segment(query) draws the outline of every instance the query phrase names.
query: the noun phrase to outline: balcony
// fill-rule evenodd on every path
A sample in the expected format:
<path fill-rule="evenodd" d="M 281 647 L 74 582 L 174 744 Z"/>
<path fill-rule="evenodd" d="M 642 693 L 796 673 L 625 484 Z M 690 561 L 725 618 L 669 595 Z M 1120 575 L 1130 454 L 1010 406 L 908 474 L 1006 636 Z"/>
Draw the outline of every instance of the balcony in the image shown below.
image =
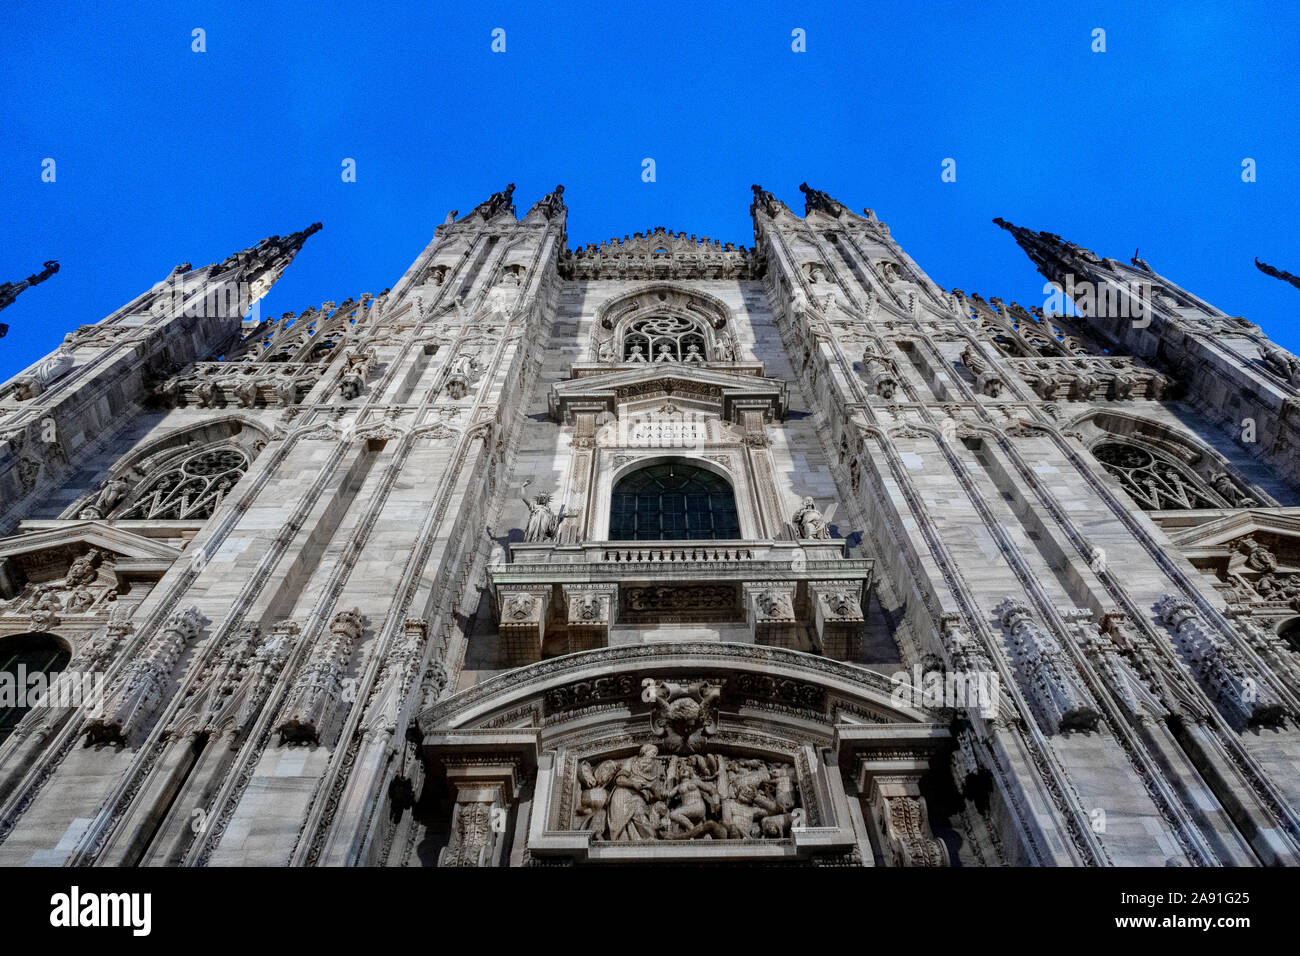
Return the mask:
<path fill-rule="evenodd" d="M 489 566 L 489 578 L 498 611 L 503 664 L 509 667 L 532 663 L 547 655 L 663 638 L 675 632 L 698 639 L 703 631 L 721 640 L 750 642 L 813 652 L 848 661 L 858 656 L 873 568 L 872 560 L 845 557 L 843 542 L 803 540 L 693 541 L 611 541 L 576 544 L 515 544 L 507 562 Z"/>

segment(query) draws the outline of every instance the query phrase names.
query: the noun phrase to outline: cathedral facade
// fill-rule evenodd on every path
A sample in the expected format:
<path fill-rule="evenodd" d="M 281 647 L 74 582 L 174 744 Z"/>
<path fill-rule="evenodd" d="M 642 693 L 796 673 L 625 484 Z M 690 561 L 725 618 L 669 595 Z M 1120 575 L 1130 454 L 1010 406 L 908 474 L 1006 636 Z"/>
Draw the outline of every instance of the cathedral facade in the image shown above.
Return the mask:
<path fill-rule="evenodd" d="M 0 388 L 0 865 L 557 866 L 671 863 L 864 866 L 1254 866 L 1300 864 L 1300 361 L 1136 258 L 1127 264 L 998 219 L 1059 294 L 1059 307 L 1029 308 L 937 286 L 881 223 L 804 184 L 802 214 L 755 185 L 752 248 L 659 229 L 569 249 L 562 186 L 518 213 L 513 185 L 446 223 L 391 289 L 272 318 L 253 308 L 320 224 L 197 269 L 185 264 Z"/>

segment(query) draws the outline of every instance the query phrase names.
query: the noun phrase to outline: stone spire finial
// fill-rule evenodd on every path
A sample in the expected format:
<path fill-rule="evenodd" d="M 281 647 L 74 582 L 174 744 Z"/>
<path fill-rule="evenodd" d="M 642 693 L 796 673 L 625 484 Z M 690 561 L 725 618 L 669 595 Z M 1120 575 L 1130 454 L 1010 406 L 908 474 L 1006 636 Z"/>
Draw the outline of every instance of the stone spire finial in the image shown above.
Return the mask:
<path fill-rule="evenodd" d="M 302 248 L 307 238 L 322 229 L 322 223 L 316 222 L 305 229 L 283 237 L 276 235 L 265 238 L 254 246 L 232 255 L 215 267 L 214 275 L 234 270 L 242 270 L 239 281 L 249 284 L 249 304 L 265 295 Z"/>

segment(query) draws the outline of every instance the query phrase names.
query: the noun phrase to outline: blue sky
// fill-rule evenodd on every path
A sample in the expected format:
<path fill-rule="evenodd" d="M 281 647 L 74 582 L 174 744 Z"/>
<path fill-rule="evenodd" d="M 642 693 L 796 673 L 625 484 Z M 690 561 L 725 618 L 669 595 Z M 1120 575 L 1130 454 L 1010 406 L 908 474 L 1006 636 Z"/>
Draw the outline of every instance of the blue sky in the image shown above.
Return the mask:
<path fill-rule="evenodd" d="M 1300 274 L 1300 131 L 1295 118 L 1300 71 L 1300 4 L 975 3 L 499 5 L 234 2 L 63 4 L 5 0 L 0 21 L 0 281 L 15 281 L 57 258 L 63 271 L 0 315 L 11 331 L 0 343 L 0 380 L 56 346 L 66 331 L 102 318 L 184 261 L 204 265 L 271 235 L 325 223 L 262 306 L 275 314 L 392 285 L 453 207 L 464 211 L 513 180 L 520 212 L 559 182 L 565 183 L 570 246 L 660 226 L 750 245 L 749 185 L 757 181 L 800 211 L 803 179 L 856 209 L 872 207 L 914 259 L 941 285 L 1041 305 L 1043 281 L 993 216 L 1055 233 L 1125 261 L 1137 246 L 1154 268 L 1233 314 L 1246 315 L 1292 351 L 1300 350 L 1300 291 L 1256 272 L 1253 256 Z M 207 53 L 191 52 L 191 30 L 205 29 Z M 491 53 L 491 31 L 506 29 L 506 53 Z M 1106 29 L 1106 53 L 1091 52 L 1092 29 Z M 343 158 L 357 160 L 357 182 L 340 179 Z M 941 182 L 941 162 L 957 160 L 957 182 Z M 1241 161 L 1256 160 L 1257 182 L 1241 182 Z M 56 159 L 56 183 L 40 181 L 44 158 Z M 807 53 L 790 50 L 794 28 L 806 30 Z M 644 157 L 656 160 L 657 182 L 640 180 Z"/>

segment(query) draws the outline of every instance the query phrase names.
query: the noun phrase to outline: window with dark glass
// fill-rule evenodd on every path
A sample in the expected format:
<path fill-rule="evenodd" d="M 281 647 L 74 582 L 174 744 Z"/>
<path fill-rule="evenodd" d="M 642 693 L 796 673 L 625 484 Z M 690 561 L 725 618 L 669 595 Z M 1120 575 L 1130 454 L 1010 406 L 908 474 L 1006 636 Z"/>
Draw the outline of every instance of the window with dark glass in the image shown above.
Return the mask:
<path fill-rule="evenodd" d="M 610 540 L 658 540 L 737 539 L 741 537 L 734 495 L 727 481 L 713 472 L 678 462 L 671 462 L 646 467 L 627 475 L 616 484 L 612 495 Z"/>
<path fill-rule="evenodd" d="M 0 694 L 0 743 L 7 738 L 30 708 L 30 701 L 26 701 L 27 679 L 37 673 L 49 674 L 63 671 L 70 660 L 70 653 L 62 641 L 48 634 L 28 633 L 0 639 L 0 679 L 12 688 L 14 695 Z M 18 701 L 23 701 L 29 706 L 18 706 Z"/>

